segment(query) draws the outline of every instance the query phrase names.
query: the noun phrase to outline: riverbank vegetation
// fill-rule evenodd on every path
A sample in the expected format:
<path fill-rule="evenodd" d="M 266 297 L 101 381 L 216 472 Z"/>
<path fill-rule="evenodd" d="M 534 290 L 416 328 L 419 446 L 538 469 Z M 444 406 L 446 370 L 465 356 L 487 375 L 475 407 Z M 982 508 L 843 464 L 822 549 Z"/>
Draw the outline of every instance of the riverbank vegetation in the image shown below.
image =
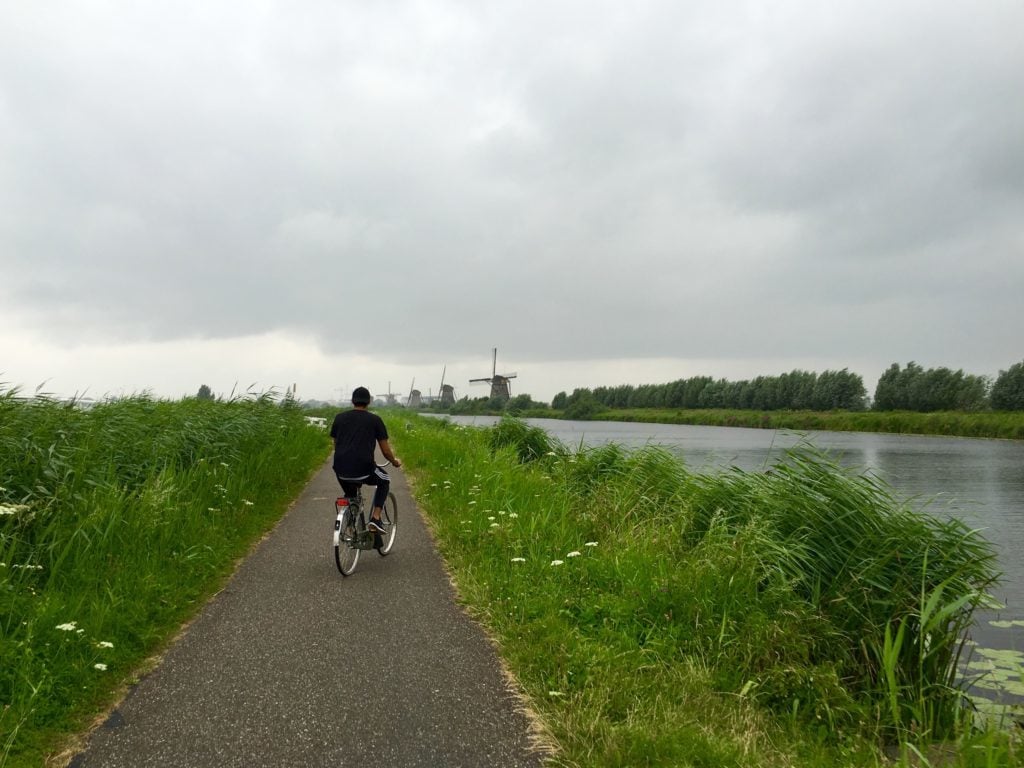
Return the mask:
<path fill-rule="evenodd" d="M 1024 362 L 1000 372 L 994 383 L 983 377 L 943 368 L 925 369 L 912 362 L 903 367 L 895 362 L 880 378 L 871 401 L 860 376 L 845 370 L 819 373 L 799 371 L 735 382 L 701 376 L 660 384 L 628 385 L 576 389 L 570 394 L 559 392 L 548 406 L 524 394 L 506 401 L 495 398 L 462 399 L 449 406 L 431 405 L 431 410 L 458 415 L 507 415 L 523 417 L 645 422 L 780 429 L 852 431 L 1016 439 L 1024 439 Z"/>
<path fill-rule="evenodd" d="M 38 766 L 64 736 L 82 729 L 86 719 L 111 700 L 120 681 L 160 647 L 218 587 L 240 557 L 278 519 L 327 453 L 322 429 L 308 427 L 299 408 L 262 396 L 228 402 L 194 399 L 171 403 L 138 396 L 99 404 L 89 409 L 41 398 L 21 398 L 13 389 L 0 392 L 0 766 Z"/>
<path fill-rule="evenodd" d="M 629 453 L 614 445 L 571 452 L 537 429 L 509 419 L 486 431 L 391 411 L 392 433 L 466 607 L 486 625 L 560 751 L 555 764 L 578 766 L 871 766 L 887 764 L 888 756 L 907 766 L 941 742 L 949 766 L 1021 765 L 1012 737 L 997 729 L 978 731 L 958 679 L 963 634 L 995 578 L 991 547 L 958 521 L 936 521 L 901 504 L 875 479 L 850 475 L 814 453 L 796 453 L 767 473 L 692 474 L 671 454 L 653 447 Z"/>
<path fill-rule="evenodd" d="M 1024 412 L 996 412 L 974 413 L 952 412 L 920 413 L 903 411 L 827 412 L 795 411 L 761 412 L 757 411 L 719 410 L 619 409 L 593 411 L 589 418 L 594 420 L 678 424 L 812 431 L 817 430 L 855 432 L 956 436 L 982 438 L 1024 439 Z M 555 412 L 548 412 L 546 418 L 556 417 Z"/>

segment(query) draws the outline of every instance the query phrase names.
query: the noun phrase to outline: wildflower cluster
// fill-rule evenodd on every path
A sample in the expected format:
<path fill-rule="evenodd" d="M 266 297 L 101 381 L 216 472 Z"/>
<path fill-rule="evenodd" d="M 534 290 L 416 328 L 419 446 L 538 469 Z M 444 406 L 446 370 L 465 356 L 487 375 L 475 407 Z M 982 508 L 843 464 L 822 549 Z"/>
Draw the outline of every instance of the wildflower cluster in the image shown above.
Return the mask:
<path fill-rule="evenodd" d="M 580 557 L 583 553 L 577 549 L 569 552 L 564 556 L 566 559 Z M 549 566 L 556 567 L 566 564 L 564 559 L 552 559 Z M 510 558 L 512 563 L 522 563 L 526 562 L 526 558 L 518 556 Z M 584 547 L 594 547 L 598 546 L 598 542 L 594 541 L 589 541 L 584 544 Z"/>
<path fill-rule="evenodd" d="M 55 629 L 62 632 L 71 633 L 77 636 L 81 636 L 85 634 L 85 629 L 78 627 L 77 621 L 70 621 L 55 625 Z M 95 642 L 95 647 L 102 650 L 109 650 L 114 648 L 114 644 L 106 640 Z M 91 666 L 98 671 L 107 671 L 108 665 L 102 662 L 96 662 Z"/>

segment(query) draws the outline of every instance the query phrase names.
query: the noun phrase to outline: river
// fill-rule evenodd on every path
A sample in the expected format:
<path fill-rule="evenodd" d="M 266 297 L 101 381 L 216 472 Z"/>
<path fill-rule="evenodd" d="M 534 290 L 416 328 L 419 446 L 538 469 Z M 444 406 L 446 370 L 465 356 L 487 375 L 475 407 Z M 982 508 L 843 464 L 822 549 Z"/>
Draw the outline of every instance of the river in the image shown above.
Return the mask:
<path fill-rule="evenodd" d="M 996 550 L 1003 579 L 994 595 L 1006 608 L 978 613 L 973 638 L 983 647 L 1024 652 L 1024 441 L 1017 441 L 821 431 L 801 433 L 790 431 L 660 424 L 527 419 L 529 425 L 540 427 L 568 447 L 593 446 L 613 442 L 626 446 L 660 445 L 679 455 L 692 471 L 717 471 L 732 466 L 747 470 L 759 470 L 782 459 L 786 450 L 806 442 L 830 454 L 840 464 L 860 472 L 869 472 L 887 482 L 898 496 L 931 516 L 957 516 L 986 537 Z M 454 416 L 453 423 L 483 426 L 495 423 L 495 417 Z"/>

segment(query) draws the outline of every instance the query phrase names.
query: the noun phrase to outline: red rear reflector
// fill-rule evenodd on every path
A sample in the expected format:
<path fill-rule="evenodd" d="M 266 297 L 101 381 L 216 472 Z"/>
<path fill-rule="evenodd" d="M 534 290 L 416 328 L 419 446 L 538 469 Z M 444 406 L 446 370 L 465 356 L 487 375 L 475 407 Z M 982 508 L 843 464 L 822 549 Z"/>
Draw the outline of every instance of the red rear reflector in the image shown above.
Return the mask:
<path fill-rule="evenodd" d="M 336 506 L 348 506 L 349 502 L 347 498 L 341 497 L 343 498 L 337 498 L 336 501 Z"/>

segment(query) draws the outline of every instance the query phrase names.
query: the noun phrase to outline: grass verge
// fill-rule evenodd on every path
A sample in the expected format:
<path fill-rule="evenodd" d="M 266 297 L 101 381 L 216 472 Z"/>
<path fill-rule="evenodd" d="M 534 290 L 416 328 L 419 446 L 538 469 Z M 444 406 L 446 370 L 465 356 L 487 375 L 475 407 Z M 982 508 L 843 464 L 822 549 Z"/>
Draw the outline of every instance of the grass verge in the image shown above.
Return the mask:
<path fill-rule="evenodd" d="M 412 416 L 390 414 L 391 430 L 464 602 L 489 631 L 561 751 L 554 763 L 569 766 L 871 766 L 943 758 L 945 766 L 1022 765 L 1014 738 L 1000 730 L 977 730 L 957 675 L 964 632 L 995 578 L 993 554 L 986 543 L 957 521 L 936 521 L 901 505 L 875 480 L 850 475 L 814 453 L 796 453 L 767 473 L 690 474 L 674 456 L 653 447 L 629 453 L 614 445 L 572 453 L 542 433 L 512 420 L 485 431 Z"/>

